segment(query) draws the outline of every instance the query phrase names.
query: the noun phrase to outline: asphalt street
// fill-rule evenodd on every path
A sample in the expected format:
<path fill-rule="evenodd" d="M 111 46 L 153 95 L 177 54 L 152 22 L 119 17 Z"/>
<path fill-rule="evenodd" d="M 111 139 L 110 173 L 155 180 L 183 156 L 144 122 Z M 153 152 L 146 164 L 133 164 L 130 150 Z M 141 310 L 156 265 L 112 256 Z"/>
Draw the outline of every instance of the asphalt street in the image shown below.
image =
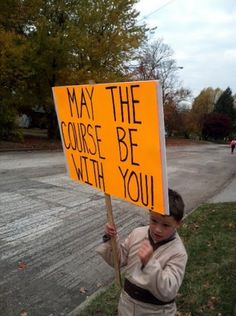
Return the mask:
<path fill-rule="evenodd" d="M 111 281 L 114 275 L 112 270 L 96 255 L 94 250 L 101 240 L 106 217 L 104 195 L 91 187 L 71 181 L 66 174 L 65 161 L 62 152 L 22 152 L 0 153 L 0 271 L 1 275 L 0 284 L 0 315 L 11 316 L 18 316 L 21 310 L 26 310 L 30 316 L 58 316 L 67 315 L 89 296 L 101 287 Z M 186 212 L 189 213 L 199 205 L 207 201 L 221 201 L 220 195 L 229 182 L 233 182 L 236 174 L 236 155 L 230 154 L 230 148 L 225 145 L 207 145 L 167 147 L 168 178 L 169 186 L 182 194 L 186 205 Z M 115 220 L 121 238 L 137 226 L 147 224 L 147 211 L 113 197 L 112 202 Z"/>

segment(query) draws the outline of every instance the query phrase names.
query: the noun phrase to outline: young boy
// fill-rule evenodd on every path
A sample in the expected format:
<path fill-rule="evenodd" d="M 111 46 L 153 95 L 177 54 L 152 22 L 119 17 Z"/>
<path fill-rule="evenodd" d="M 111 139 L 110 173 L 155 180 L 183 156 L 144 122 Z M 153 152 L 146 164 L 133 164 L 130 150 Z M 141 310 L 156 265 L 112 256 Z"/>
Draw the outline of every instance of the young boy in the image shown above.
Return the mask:
<path fill-rule="evenodd" d="M 109 265 L 113 266 L 113 259 L 111 247 L 110 238 L 116 236 L 120 265 L 121 267 L 125 267 L 125 277 L 124 288 L 121 292 L 118 309 L 119 316 L 144 316 L 151 315 L 174 316 L 176 313 L 176 308 L 175 299 L 183 279 L 187 260 L 187 254 L 183 244 L 176 230 L 180 226 L 184 211 L 184 204 L 181 196 L 173 190 L 169 189 L 169 200 L 170 216 L 164 215 L 150 211 L 150 221 L 149 226 L 141 227 L 134 229 L 124 242 L 120 243 L 117 234 L 116 227 L 107 223 L 105 226 L 105 233 L 104 243 L 97 248 L 97 251 Z"/>

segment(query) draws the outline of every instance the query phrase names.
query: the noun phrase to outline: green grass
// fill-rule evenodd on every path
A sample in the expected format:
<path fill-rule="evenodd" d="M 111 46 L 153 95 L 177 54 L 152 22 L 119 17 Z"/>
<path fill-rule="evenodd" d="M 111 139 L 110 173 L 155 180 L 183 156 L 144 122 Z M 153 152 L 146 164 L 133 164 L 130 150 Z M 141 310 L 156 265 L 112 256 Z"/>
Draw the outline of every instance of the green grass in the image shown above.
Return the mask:
<path fill-rule="evenodd" d="M 221 203 L 219 204 L 209 204 L 203 205 L 186 218 L 179 232 L 185 243 L 189 257 L 184 281 L 177 298 L 177 305 L 180 316 L 196 316 L 200 315 L 209 316 L 231 316 L 236 302 L 236 203 Z M 119 295 L 119 290 L 113 283 L 107 290 L 93 300 L 79 315 L 84 316 L 100 315 L 105 316 L 113 316 L 117 315 L 117 307 Z"/>

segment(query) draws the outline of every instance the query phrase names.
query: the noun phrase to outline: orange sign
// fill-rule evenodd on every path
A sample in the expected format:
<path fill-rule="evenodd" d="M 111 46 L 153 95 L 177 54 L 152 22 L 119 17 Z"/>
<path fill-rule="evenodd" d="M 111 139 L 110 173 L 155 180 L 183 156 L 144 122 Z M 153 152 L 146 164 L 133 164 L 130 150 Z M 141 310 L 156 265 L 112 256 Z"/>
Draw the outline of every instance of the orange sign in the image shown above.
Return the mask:
<path fill-rule="evenodd" d="M 158 81 L 144 81 L 142 82 L 134 82 L 55 87 L 53 89 L 54 97 L 61 134 L 62 141 L 70 177 L 74 180 L 86 183 L 107 193 L 121 198 L 141 206 L 163 214 L 168 214 L 168 198 L 165 149 L 163 114 L 161 100 L 161 93 Z"/>

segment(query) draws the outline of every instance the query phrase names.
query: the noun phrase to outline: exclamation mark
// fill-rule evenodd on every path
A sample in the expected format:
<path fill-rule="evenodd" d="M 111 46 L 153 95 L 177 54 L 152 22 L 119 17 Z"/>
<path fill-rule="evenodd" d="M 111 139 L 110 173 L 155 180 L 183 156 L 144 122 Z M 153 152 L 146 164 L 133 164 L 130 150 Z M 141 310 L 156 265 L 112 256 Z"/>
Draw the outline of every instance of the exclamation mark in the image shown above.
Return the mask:
<path fill-rule="evenodd" d="M 155 209 L 154 208 L 154 180 L 152 175 L 151 177 L 151 210 Z"/>

